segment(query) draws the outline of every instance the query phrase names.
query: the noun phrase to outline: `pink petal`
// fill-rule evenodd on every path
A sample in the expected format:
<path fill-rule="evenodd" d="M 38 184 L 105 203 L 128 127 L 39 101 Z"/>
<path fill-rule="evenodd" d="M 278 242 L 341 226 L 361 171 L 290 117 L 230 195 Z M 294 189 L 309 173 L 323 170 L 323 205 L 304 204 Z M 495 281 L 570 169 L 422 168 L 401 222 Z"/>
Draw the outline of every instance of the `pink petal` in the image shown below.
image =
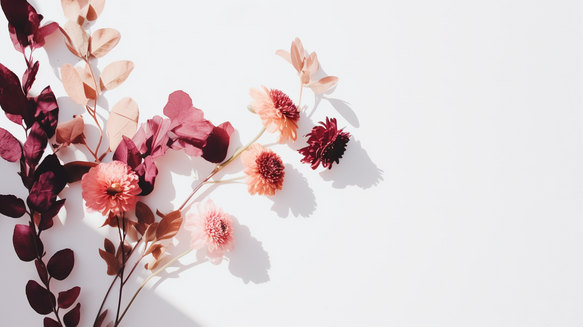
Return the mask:
<path fill-rule="evenodd" d="M 300 53 L 297 47 L 296 45 L 295 47 L 295 42 L 293 42 L 291 47 L 291 51 L 290 56 L 291 54 L 291 60 L 292 64 L 298 73 L 300 73 L 303 67 L 303 53 Z"/>
<path fill-rule="evenodd" d="M 291 64 L 293 65 L 292 60 L 291 62 L 291 57 L 290 53 L 284 50 L 277 50 L 275 54 L 278 55 L 287 61 Z"/>
<path fill-rule="evenodd" d="M 325 92 L 334 86 L 338 81 L 338 77 L 332 76 L 328 76 L 307 85 L 307 87 L 310 87 L 316 94 L 320 94 Z"/>
<path fill-rule="evenodd" d="M 309 56 L 306 62 L 305 69 L 308 73 L 308 74 L 312 74 L 316 72 L 319 68 L 319 62 L 317 56 L 315 52 L 312 52 Z"/>

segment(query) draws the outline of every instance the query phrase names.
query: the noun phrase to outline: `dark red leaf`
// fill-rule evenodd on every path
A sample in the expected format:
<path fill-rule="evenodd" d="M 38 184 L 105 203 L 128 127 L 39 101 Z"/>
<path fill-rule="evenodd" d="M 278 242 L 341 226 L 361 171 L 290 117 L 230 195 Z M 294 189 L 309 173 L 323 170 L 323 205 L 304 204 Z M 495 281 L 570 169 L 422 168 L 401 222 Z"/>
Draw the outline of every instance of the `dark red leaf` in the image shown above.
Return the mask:
<path fill-rule="evenodd" d="M 43 321 L 43 326 L 46 327 L 62 327 L 58 322 L 53 319 L 49 317 L 45 317 Z"/>
<path fill-rule="evenodd" d="M 150 208 L 144 203 L 140 201 L 138 201 L 136 205 L 135 212 L 135 214 L 138 220 L 138 222 L 148 225 L 154 222 L 155 222 L 155 218 L 154 214 Z"/>
<path fill-rule="evenodd" d="M 13 243 L 16 253 L 20 260 L 28 262 L 33 260 L 37 258 L 37 253 L 39 257 L 42 255 L 44 248 L 42 243 L 38 237 L 34 232 L 33 228 L 27 225 L 17 224 L 14 229 L 13 238 Z"/>
<path fill-rule="evenodd" d="M 55 299 L 54 295 L 45 288 L 33 280 L 29 280 L 26 286 L 26 292 L 27 298 L 31 307 L 38 313 L 44 315 L 48 314 L 52 312 L 52 303 L 55 303 Z"/>
<path fill-rule="evenodd" d="M 0 195 L 0 213 L 9 217 L 16 218 L 23 216 L 26 211 L 26 208 L 23 200 L 13 195 Z"/>
<path fill-rule="evenodd" d="M 101 249 L 99 249 L 99 253 L 100 255 L 105 261 L 107 265 L 107 274 L 111 276 L 115 276 L 118 272 L 121 266 L 121 265 L 116 256 L 115 255 L 105 251 Z"/>
<path fill-rule="evenodd" d="M 48 140 L 47 136 L 45 132 L 37 122 L 35 122 L 32 127 L 28 136 L 24 144 L 23 149 L 24 156 L 28 165 L 34 168 L 38 163 L 43 154 L 47 144 Z"/>
<path fill-rule="evenodd" d="M 21 88 L 20 85 L 8 84 L 0 90 L 0 107 L 8 114 L 18 115 L 22 115 L 27 111 L 28 101 Z"/>
<path fill-rule="evenodd" d="M 39 67 L 39 61 L 36 61 L 33 66 L 29 69 L 26 70 L 22 78 L 23 84 L 23 88 L 25 95 L 28 94 L 29 91 L 31 87 L 35 80 Z"/>
<path fill-rule="evenodd" d="M 51 228 L 53 225 L 53 219 L 58 213 L 65 203 L 65 199 L 61 199 L 53 203 L 49 209 L 45 212 L 41 214 L 41 218 L 38 226 L 39 230 L 45 230 Z"/>
<path fill-rule="evenodd" d="M 66 309 L 70 307 L 76 300 L 78 297 L 80 293 L 81 288 L 77 286 L 66 291 L 60 292 L 59 292 L 57 300 L 58 306 L 59 308 Z"/>
<path fill-rule="evenodd" d="M 78 325 L 80 318 L 80 310 L 81 304 L 77 302 L 77 305 L 71 310 L 66 314 L 63 317 L 63 321 L 66 327 L 75 327 Z"/>
<path fill-rule="evenodd" d="M 53 188 L 56 182 L 54 174 L 52 171 L 48 171 L 40 175 L 39 179 L 33 185 L 30 191 L 30 193 L 27 199 L 28 206 L 32 209 L 38 212 L 43 213 L 47 211 L 52 207 L 53 203 L 56 198 L 56 194 L 54 193 Z"/>
<path fill-rule="evenodd" d="M 0 157 L 10 162 L 15 162 L 19 160 L 22 154 L 22 147 L 20 143 L 11 133 L 4 129 L 0 127 Z"/>
<path fill-rule="evenodd" d="M 47 269 L 51 277 L 52 277 L 58 280 L 63 280 L 68 277 L 72 270 L 74 265 L 74 252 L 70 249 L 66 248 L 57 252 L 52 256 L 47 265 Z"/>
<path fill-rule="evenodd" d="M 226 157 L 230 141 L 230 138 L 234 130 L 233 126 L 229 122 L 225 122 L 216 127 L 214 127 L 212 132 L 206 140 L 206 144 L 202 149 L 203 152 L 202 157 L 206 160 L 213 163 L 219 163 L 223 161 Z"/>
<path fill-rule="evenodd" d="M 41 94 L 33 99 L 36 104 L 35 119 L 40 125 L 45 132 L 48 138 L 51 138 L 55 133 L 58 121 L 58 116 L 59 110 L 56 98 L 49 85 L 41 92 Z"/>
<path fill-rule="evenodd" d="M 115 255 L 116 250 L 114 244 L 109 239 L 105 238 L 104 241 L 104 247 L 105 251 L 106 251 L 111 254 Z"/>
<path fill-rule="evenodd" d="M 35 261 L 35 266 L 37 270 L 39 277 L 44 284 L 48 284 L 49 281 L 47 272 L 46 267 L 42 261 L 37 258 Z"/>
<path fill-rule="evenodd" d="M 64 165 L 64 167 L 67 173 L 67 182 L 70 183 L 76 182 L 82 179 L 82 176 L 90 170 L 90 168 L 97 166 L 98 164 L 94 162 L 74 161 L 75 162 L 70 162 Z"/>
<path fill-rule="evenodd" d="M 117 160 L 125 163 L 129 165 L 133 170 L 142 163 L 142 159 L 141 155 L 133 141 L 124 135 L 113 156 L 113 160 Z"/>
<path fill-rule="evenodd" d="M 139 195 L 144 196 L 149 194 L 153 191 L 154 187 L 155 179 L 158 173 L 158 170 L 152 157 L 151 156 L 147 156 L 142 164 L 139 165 L 135 170 L 139 177 L 138 185 L 139 185 L 142 191 Z"/>
<path fill-rule="evenodd" d="M 107 315 L 108 311 L 108 309 L 106 309 L 99 315 L 93 326 L 94 327 L 102 327 L 102 325 Z"/>
<path fill-rule="evenodd" d="M 53 174 L 52 185 L 52 191 L 55 196 L 60 193 L 66 185 L 68 176 L 66 169 L 62 166 L 56 154 L 52 154 L 45 157 L 41 163 L 36 169 L 34 177 L 35 181 L 40 179 L 41 175 L 50 170 Z"/>

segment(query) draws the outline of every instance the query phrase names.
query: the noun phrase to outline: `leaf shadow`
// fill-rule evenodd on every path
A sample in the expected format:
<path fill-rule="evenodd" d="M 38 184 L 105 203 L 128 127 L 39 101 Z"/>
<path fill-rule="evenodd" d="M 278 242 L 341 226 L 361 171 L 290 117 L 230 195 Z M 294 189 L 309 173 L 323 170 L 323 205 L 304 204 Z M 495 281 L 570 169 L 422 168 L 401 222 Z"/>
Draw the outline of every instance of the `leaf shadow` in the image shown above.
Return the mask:
<path fill-rule="evenodd" d="M 326 181 L 332 181 L 332 187 L 339 189 L 349 186 L 356 186 L 365 189 L 378 185 L 383 179 L 383 172 L 371 159 L 361 144 L 361 141 L 356 141 L 353 136 L 347 146 L 346 151 L 341 159 L 339 164 L 334 164 L 331 170 L 327 169 L 319 174 Z"/>
<path fill-rule="evenodd" d="M 317 205 L 316 198 L 312 189 L 310 188 L 306 178 L 295 168 L 290 164 L 285 164 L 285 178 L 282 190 L 281 190 L 268 198 L 274 202 L 271 210 L 275 211 L 280 217 L 287 218 L 290 212 L 296 217 L 301 216 L 307 218 L 313 214 Z"/>

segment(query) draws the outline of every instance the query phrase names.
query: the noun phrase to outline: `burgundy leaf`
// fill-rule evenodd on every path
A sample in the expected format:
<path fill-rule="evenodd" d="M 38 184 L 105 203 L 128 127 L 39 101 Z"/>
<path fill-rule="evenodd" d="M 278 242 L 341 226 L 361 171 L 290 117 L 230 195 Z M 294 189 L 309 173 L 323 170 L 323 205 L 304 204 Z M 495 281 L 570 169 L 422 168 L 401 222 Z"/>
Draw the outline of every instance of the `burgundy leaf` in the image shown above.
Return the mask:
<path fill-rule="evenodd" d="M 40 28 L 40 23 L 43 17 L 37 14 L 36 10 L 27 2 L 22 0 L 2 0 L 1 3 L 6 16 L 9 22 L 9 30 L 13 39 L 13 42 L 17 50 L 24 53 L 23 48 L 30 46 L 33 50 L 43 46 L 45 42 L 43 38 L 55 31 L 58 25 L 56 23 L 52 23 Z"/>
<path fill-rule="evenodd" d="M 135 213 L 137 218 L 140 223 L 143 223 L 148 225 L 153 223 L 155 221 L 155 217 L 154 214 L 150 208 L 144 203 L 140 201 L 138 201 L 136 205 Z"/>
<path fill-rule="evenodd" d="M 114 245 L 112 241 L 106 238 L 104 240 L 104 247 L 105 251 L 111 254 L 115 255 L 116 250 Z"/>
<path fill-rule="evenodd" d="M 36 166 L 42 156 L 47 145 L 48 140 L 47 136 L 45 132 L 38 123 L 34 123 L 26 140 L 23 147 L 23 151 L 26 162 L 29 166 L 34 167 Z"/>
<path fill-rule="evenodd" d="M 95 162 L 73 161 L 75 162 L 70 162 L 64 165 L 64 167 L 67 173 L 67 182 L 72 183 L 76 182 L 82 179 L 82 176 L 86 173 L 93 167 L 99 165 Z"/>
<path fill-rule="evenodd" d="M 143 156 L 151 155 L 153 159 L 164 155 L 169 148 L 169 138 L 168 133 L 171 127 L 171 119 L 164 119 L 161 117 L 156 115 L 151 119 L 147 120 L 147 122 L 140 127 L 132 139 L 134 143 Z"/>
<path fill-rule="evenodd" d="M 202 149 L 203 152 L 202 157 L 206 160 L 213 163 L 219 163 L 223 161 L 226 157 L 230 141 L 230 138 L 234 130 L 230 122 L 225 122 L 218 126 L 213 128 L 213 130 L 209 136 L 206 140 L 206 144 Z"/>
<path fill-rule="evenodd" d="M 35 266 L 37 270 L 38 275 L 41 280 L 45 285 L 49 283 L 48 274 L 46 268 L 46 267 L 42 261 L 37 258 L 35 261 Z"/>
<path fill-rule="evenodd" d="M 20 143 L 11 133 L 4 129 L 0 127 L 0 157 L 10 162 L 15 162 L 19 160 L 22 154 L 22 147 Z"/>
<path fill-rule="evenodd" d="M 14 85 L 20 88 L 20 81 L 18 78 L 16 74 L 15 74 L 9 69 L 5 66 L 0 63 L 0 92 L 8 85 Z"/>
<path fill-rule="evenodd" d="M 28 101 L 21 88 L 20 85 L 9 84 L 0 89 L 0 107 L 8 114 L 19 115 L 23 115 L 27 109 Z"/>
<path fill-rule="evenodd" d="M 36 169 L 34 177 L 35 181 L 39 179 L 42 174 L 48 171 L 52 171 L 54 175 L 52 181 L 52 192 L 56 195 L 60 193 L 67 184 L 67 179 L 68 175 L 66 170 L 61 164 L 56 154 L 52 154 L 45 157 L 41 163 Z"/>
<path fill-rule="evenodd" d="M 19 162 L 20 166 L 20 172 L 17 173 L 21 176 L 21 179 L 24 186 L 29 190 L 31 189 L 34 182 L 34 168 L 28 166 L 26 163 L 24 156 L 21 156 L 21 158 Z"/>
<path fill-rule="evenodd" d="M 43 326 L 46 327 L 62 327 L 58 322 L 53 319 L 49 317 L 45 317 L 43 321 Z"/>
<path fill-rule="evenodd" d="M 27 201 L 28 206 L 35 211 L 42 213 L 48 211 L 49 208 L 51 208 L 52 204 L 56 198 L 56 195 L 53 190 L 53 187 L 55 183 L 54 173 L 52 171 L 48 171 L 40 175 L 39 179 L 33 185 L 30 191 Z"/>
<path fill-rule="evenodd" d="M 81 304 L 77 302 L 77 305 L 66 314 L 63 317 L 63 321 L 66 327 L 75 327 L 78 325 L 80 318 L 80 310 Z"/>
<path fill-rule="evenodd" d="M 51 228 L 53 225 L 53 219 L 58 213 L 65 203 L 65 199 L 61 199 L 53 203 L 49 209 L 45 212 L 41 214 L 41 218 L 38 226 L 39 230 L 45 230 Z"/>
<path fill-rule="evenodd" d="M 39 67 L 39 61 L 36 61 L 32 67 L 26 70 L 22 78 L 24 94 L 27 95 L 31 87 L 35 80 Z"/>
<path fill-rule="evenodd" d="M 139 195 L 144 196 L 149 194 L 153 191 L 154 187 L 155 179 L 158 173 L 158 170 L 152 157 L 148 155 L 145 159 L 143 163 L 138 166 L 135 170 L 139 177 L 138 185 L 139 185 L 142 191 Z"/>
<path fill-rule="evenodd" d="M 113 156 L 113 160 L 117 160 L 125 163 L 129 165 L 133 169 L 134 169 L 141 164 L 142 160 L 140 153 L 137 148 L 133 141 L 124 135 L 122 140 L 118 146 Z"/>
<path fill-rule="evenodd" d="M 70 307 L 76 300 L 78 297 L 80 293 L 80 287 L 76 286 L 66 291 L 60 292 L 59 292 L 57 300 L 58 306 L 59 308 L 66 309 Z"/>
<path fill-rule="evenodd" d="M 37 258 L 37 252 L 39 257 L 43 252 L 44 248 L 42 243 L 35 233 L 32 227 L 27 225 L 17 224 L 15 227 L 13 237 L 13 243 L 16 253 L 20 260 L 28 262 L 33 260 Z"/>
<path fill-rule="evenodd" d="M 94 326 L 92 327 L 102 327 L 102 325 L 107 315 L 108 311 L 108 309 L 106 309 L 100 314 L 95 322 Z"/>
<path fill-rule="evenodd" d="M 41 94 L 33 99 L 36 104 L 35 119 L 41 126 L 47 135 L 48 138 L 51 138 L 55 133 L 58 121 L 58 116 L 59 110 L 56 98 L 49 85 L 41 92 Z"/>
<path fill-rule="evenodd" d="M 29 280 L 26 286 L 26 292 L 27 298 L 31 307 L 38 313 L 44 315 L 48 314 L 52 312 L 52 303 L 55 303 L 55 299 L 54 295 L 45 288 L 33 280 Z"/>
<path fill-rule="evenodd" d="M 16 218 L 23 216 L 26 211 L 26 208 L 23 200 L 13 195 L 6 195 L 2 194 L 0 197 L 0 213 L 9 217 Z"/>
<path fill-rule="evenodd" d="M 57 252 L 52 256 L 47 265 L 47 269 L 51 277 L 52 277 L 58 280 L 63 280 L 67 278 L 71 272 L 73 268 L 74 264 L 74 252 L 70 249 L 66 248 Z"/>
<path fill-rule="evenodd" d="M 105 251 L 101 249 L 99 249 L 99 253 L 100 255 L 105 261 L 107 265 L 107 274 L 111 276 L 113 276 L 117 275 L 121 265 L 116 256 L 115 255 Z"/>

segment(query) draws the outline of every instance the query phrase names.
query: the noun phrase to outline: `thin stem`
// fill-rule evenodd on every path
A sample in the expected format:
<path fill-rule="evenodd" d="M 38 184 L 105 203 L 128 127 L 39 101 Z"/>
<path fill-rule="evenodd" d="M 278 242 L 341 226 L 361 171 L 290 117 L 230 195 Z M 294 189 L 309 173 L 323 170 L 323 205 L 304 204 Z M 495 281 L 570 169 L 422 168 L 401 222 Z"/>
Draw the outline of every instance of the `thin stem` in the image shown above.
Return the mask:
<path fill-rule="evenodd" d="M 178 256 L 173 259 L 161 268 L 155 272 L 153 273 L 146 279 L 144 281 L 138 289 L 130 301 L 117 322 L 115 326 L 118 326 L 133 302 L 139 293 L 142 289 L 153 277 L 157 276 L 157 275 L 179 259 L 186 255 L 192 251 L 192 249 L 189 249 L 189 250 Z"/>
<path fill-rule="evenodd" d="M 97 91 L 97 81 L 91 65 L 90 64 L 87 58 L 84 58 L 84 60 L 89 67 L 90 72 L 93 79 L 96 95 L 95 93 L 94 106 L 93 113 L 92 113 L 88 110 L 90 114 L 94 119 L 96 123 L 100 133 L 99 140 L 97 146 L 95 150 L 95 156 L 98 162 L 100 160 L 98 159 L 97 158 L 97 154 L 101 145 L 103 138 L 103 132 L 101 127 L 96 117 L 97 101 L 97 97 L 98 99 L 99 95 Z"/>
<path fill-rule="evenodd" d="M 212 184 L 216 183 L 231 182 L 240 180 L 245 178 L 245 176 L 238 176 L 240 177 L 236 177 L 228 179 L 208 181 L 204 182 L 204 184 Z"/>
<path fill-rule="evenodd" d="M 298 104 L 297 108 L 299 112 L 300 110 L 301 112 L 301 103 L 303 88 L 303 84 L 301 84 L 300 87 L 300 92 Z"/>

